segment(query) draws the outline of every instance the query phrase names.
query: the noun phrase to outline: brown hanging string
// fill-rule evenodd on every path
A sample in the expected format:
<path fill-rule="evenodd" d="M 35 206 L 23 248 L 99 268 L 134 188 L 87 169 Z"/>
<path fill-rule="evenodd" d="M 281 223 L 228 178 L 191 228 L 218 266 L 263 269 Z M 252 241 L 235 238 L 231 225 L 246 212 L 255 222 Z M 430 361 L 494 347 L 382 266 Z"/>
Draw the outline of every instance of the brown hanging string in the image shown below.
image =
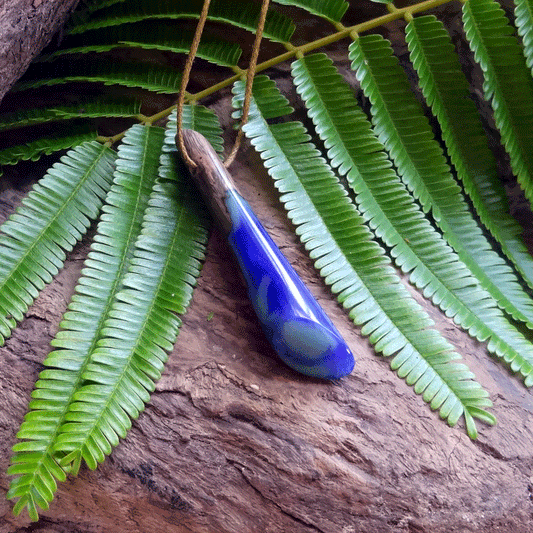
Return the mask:
<path fill-rule="evenodd" d="M 185 93 L 193 63 L 198 47 L 209 10 L 210 0 L 204 0 L 203 6 L 201 11 L 200 16 L 186 62 L 180 88 L 177 105 L 177 128 L 178 146 L 187 165 L 194 168 L 198 165 L 190 158 L 184 145 L 182 129 L 183 123 L 183 110 L 185 98 Z"/>
<path fill-rule="evenodd" d="M 257 27 L 249 65 L 247 70 L 245 91 L 240 125 L 234 145 L 230 153 L 224 162 L 225 168 L 229 167 L 234 160 L 242 142 L 243 132 L 243 127 L 246 123 L 248 118 L 252 93 L 253 81 L 255 75 L 260 47 L 270 0 L 262 0 L 262 4 Z M 184 144 L 182 128 L 183 122 L 183 110 L 185 99 L 185 94 L 191 71 L 193 62 L 195 57 L 207 17 L 209 6 L 211 0 L 204 0 L 204 2 L 198 23 L 187 59 L 181 83 L 177 106 L 177 128 L 178 146 L 186 162 L 190 167 L 195 168 L 196 164 L 189 156 Z"/>
<path fill-rule="evenodd" d="M 256 70 L 261 41 L 265 24 L 266 17 L 269 5 L 269 0 L 263 0 L 254 43 L 252 53 L 247 71 L 246 85 L 242 110 L 242 114 L 240 126 L 237 135 L 235 143 L 232 150 L 224 162 L 224 166 L 228 168 L 234 160 L 241 145 L 243 134 L 243 128 L 247 121 L 250 107 L 250 103 L 252 94 L 253 82 Z"/>

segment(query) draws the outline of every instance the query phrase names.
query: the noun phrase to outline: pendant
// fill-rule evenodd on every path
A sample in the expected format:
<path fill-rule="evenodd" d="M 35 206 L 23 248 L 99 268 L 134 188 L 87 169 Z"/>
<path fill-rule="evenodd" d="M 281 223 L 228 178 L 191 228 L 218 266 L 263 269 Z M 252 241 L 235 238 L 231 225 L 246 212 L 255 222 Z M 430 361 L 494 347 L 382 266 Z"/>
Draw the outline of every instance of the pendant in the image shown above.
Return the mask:
<path fill-rule="evenodd" d="M 247 202 L 238 192 L 232 179 L 209 142 L 198 132 L 186 129 L 182 132 L 188 155 L 198 166 L 190 171 L 193 179 L 221 228 L 231 247 L 247 284 L 248 294 L 266 336 L 281 359 L 289 366 L 300 373 L 317 378 L 338 379 L 351 373 L 355 363 L 354 356 L 344 340 L 329 318 L 263 227 Z"/>

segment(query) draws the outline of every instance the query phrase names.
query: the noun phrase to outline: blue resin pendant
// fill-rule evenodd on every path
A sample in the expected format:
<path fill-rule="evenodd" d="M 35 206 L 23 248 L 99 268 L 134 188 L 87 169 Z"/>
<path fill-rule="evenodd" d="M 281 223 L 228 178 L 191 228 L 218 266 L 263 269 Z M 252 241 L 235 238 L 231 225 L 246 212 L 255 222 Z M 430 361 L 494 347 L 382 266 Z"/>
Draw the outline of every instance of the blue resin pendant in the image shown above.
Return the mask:
<path fill-rule="evenodd" d="M 227 171 L 209 143 L 201 134 L 191 130 L 184 130 L 183 135 L 188 154 L 197 165 L 191 172 L 204 197 L 225 233 L 246 281 L 249 296 L 265 334 L 279 356 L 288 366 L 303 374 L 317 378 L 338 379 L 351 373 L 355 363 L 353 354 L 331 321 L 267 233 L 247 203 L 238 192 Z"/>

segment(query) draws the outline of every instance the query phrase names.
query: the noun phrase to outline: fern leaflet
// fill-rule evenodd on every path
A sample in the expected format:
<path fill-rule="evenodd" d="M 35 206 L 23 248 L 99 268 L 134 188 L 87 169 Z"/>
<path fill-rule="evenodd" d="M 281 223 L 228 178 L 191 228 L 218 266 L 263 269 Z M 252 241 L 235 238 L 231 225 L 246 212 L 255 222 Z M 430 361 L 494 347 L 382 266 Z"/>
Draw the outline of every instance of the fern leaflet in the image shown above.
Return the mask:
<path fill-rule="evenodd" d="M 487 100 L 491 101 L 494 113 L 494 118 L 511 161 L 511 167 L 531 204 L 533 202 L 533 156 L 531 149 L 533 142 L 533 81 L 518 40 L 512 33 L 513 29 L 499 4 L 491 0 L 468 0 L 463 7 L 463 22 L 466 36 L 472 50 L 484 73 L 483 89 Z"/>
<path fill-rule="evenodd" d="M 189 0 L 178 5 L 174 0 L 161 0 L 156 3 L 151 0 L 139 0 L 135 2 L 126 2 L 115 4 L 107 9 L 98 11 L 96 15 L 85 22 L 72 27 L 70 34 L 78 34 L 90 30 L 151 19 L 179 19 L 198 18 L 202 7 L 202 2 L 198 0 Z M 230 24 L 255 33 L 260 5 L 246 0 L 234 0 L 230 3 L 218 0 L 213 0 L 210 5 L 208 16 L 208 20 Z M 274 41 L 283 42 L 289 41 L 294 30 L 294 25 L 290 19 L 270 9 L 265 22 L 264 36 Z"/>
<path fill-rule="evenodd" d="M 125 47 L 136 47 L 147 50 L 152 49 L 187 54 L 192 43 L 193 33 L 184 31 L 178 33 L 172 26 L 163 26 L 156 21 L 145 21 L 122 26 L 92 30 L 78 36 L 76 35 L 66 38 L 61 48 L 49 55 L 41 57 L 42 62 L 60 56 L 76 53 L 102 52 Z M 225 66 L 233 66 L 237 65 L 241 52 L 240 47 L 236 44 L 205 36 L 198 46 L 197 56 L 218 65 Z"/>
<path fill-rule="evenodd" d="M 197 105 L 185 106 L 183 110 L 183 128 L 193 129 L 201 133 L 210 143 L 217 153 L 222 153 L 224 148 L 223 143 L 221 126 L 216 115 L 209 109 L 203 106 Z M 165 133 L 165 143 L 163 147 L 163 152 L 177 152 L 175 144 L 175 137 L 177 133 L 177 113 L 175 110 L 169 117 Z M 166 171 L 169 167 L 164 164 L 161 170 Z"/>
<path fill-rule="evenodd" d="M 370 233 L 345 191 L 318 152 L 308 141 L 309 137 L 301 123 L 268 124 L 266 117 L 289 113 L 287 103 L 267 77 L 260 76 L 254 86 L 254 104 L 251 109 L 249 121 L 244 128 L 248 138 L 264 160 L 265 165 L 274 180 L 290 218 L 297 227 L 296 231 L 319 271 L 345 308 L 350 310 L 350 318 L 361 327 L 362 334 L 368 336 L 376 351 L 388 356 L 395 354 L 390 365 L 435 409 L 453 426 L 464 413 L 469 436 L 475 438 L 477 433 L 473 417 L 477 417 L 492 423 L 495 419 L 483 409 L 491 404 L 487 394 L 464 365 L 453 361 L 461 357 L 452 348 L 431 326 L 431 320 L 409 295 L 394 272 L 380 247 L 372 241 Z M 243 97 L 243 84 L 237 83 L 235 103 L 239 104 Z"/>
<path fill-rule="evenodd" d="M 496 163 L 488 144 L 476 106 L 470 98 L 468 83 L 461 69 L 458 57 L 454 52 L 450 37 L 441 22 L 431 15 L 414 19 L 408 24 L 406 36 L 413 64 L 419 75 L 421 88 L 426 99 L 439 121 L 444 139 L 452 162 L 482 221 L 500 243 L 505 254 L 515 265 L 531 288 L 533 288 L 533 260 L 521 237 L 522 228 L 509 214 L 509 204 L 496 169 Z"/>
<path fill-rule="evenodd" d="M 515 24 L 522 39 L 526 61 L 528 68 L 533 69 L 533 5 L 531 0 L 514 0 L 515 8 L 514 15 L 515 13 Z"/>
<path fill-rule="evenodd" d="M 63 120 L 69 120 L 81 118 L 114 117 L 135 117 L 139 115 L 140 107 L 140 102 L 122 99 L 115 99 L 108 98 L 104 100 L 88 101 L 79 104 L 64 106 L 57 106 L 46 108 L 33 108 L 26 110 L 4 114 L 0 119 L 0 131 L 34 125 Z"/>
<path fill-rule="evenodd" d="M 72 82 L 102 82 L 106 85 L 120 85 L 128 87 L 136 87 L 159 93 L 176 94 L 179 90 L 181 75 L 173 68 L 139 62 L 122 62 L 118 64 L 110 63 L 109 59 L 92 58 L 91 61 L 70 59 L 61 59 L 51 62 L 33 64 L 22 79 L 12 88 L 13 92 Z"/>
<path fill-rule="evenodd" d="M 17 210 L 1 227 L 0 240 L 0 346 L 18 321 L 22 319 L 24 314 L 39 292 L 62 267 L 65 257 L 65 251 L 70 251 L 97 216 L 110 183 L 111 166 L 113 161 L 112 151 L 98 144 L 89 142 L 71 150 L 36 184 Z"/>
<path fill-rule="evenodd" d="M 42 155 L 49 155 L 55 152 L 71 148 L 86 142 L 97 139 L 97 132 L 89 125 L 84 124 L 79 126 L 75 125 L 66 132 L 45 137 L 42 137 L 34 141 L 0 150 L 0 165 L 13 165 L 23 160 L 28 160 L 37 161 Z"/>
<path fill-rule="evenodd" d="M 350 45 L 350 56 L 354 69 L 364 91 L 372 103 L 372 119 L 376 133 L 390 154 L 402 179 L 421 204 L 425 212 L 431 210 L 434 218 L 447 240 L 484 288 L 494 297 L 498 304 L 516 319 L 524 322 L 528 327 L 533 328 L 533 301 L 523 289 L 512 268 L 494 250 L 471 213 L 458 185 L 453 178 L 441 148 L 435 139 L 428 121 L 408 82 L 406 75 L 393 54 L 389 43 L 381 35 L 362 36 Z"/>
<path fill-rule="evenodd" d="M 525 377 L 527 385 L 533 385 L 533 346 L 510 324 L 489 294 L 481 288 L 470 272 L 432 226 L 391 167 L 383 146 L 376 137 L 366 116 L 357 104 L 350 87 L 345 83 L 327 56 L 321 54 L 304 58 L 293 63 L 293 76 L 298 92 L 302 97 L 320 136 L 325 143 L 332 166 L 338 167 L 356 193 L 358 207 L 376 235 L 391 249 L 391 254 L 399 267 L 410 276 L 411 282 L 415 285 L 450 317 L 478 340 L 489 340 L 489 350 L 502 358 Z"/>
<path fill-rule="evenodd" d="M 342 18 L 349 6 L 349 3 L 345 0 L 273 0 L 277 3 L 285 5 L 290 5 L 302 8 L 315 15 L 323 17 L 332 21 L 339 22 Z"/>

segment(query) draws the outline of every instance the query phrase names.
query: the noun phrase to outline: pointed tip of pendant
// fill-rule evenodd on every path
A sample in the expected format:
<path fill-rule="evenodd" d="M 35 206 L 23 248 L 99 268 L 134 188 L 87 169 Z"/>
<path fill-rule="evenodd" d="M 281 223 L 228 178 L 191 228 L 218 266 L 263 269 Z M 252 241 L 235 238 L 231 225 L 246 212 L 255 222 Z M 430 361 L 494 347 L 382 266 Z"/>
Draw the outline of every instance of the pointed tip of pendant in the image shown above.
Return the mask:
<path fill-rule="evenodd" d="M 355 358 L 349 347 L 344 343 L 339 343 L 335 351 L 330 356 L 323 361 L 322 367 L 324 371 L 323 379 L 336 380 L 345 377 L 351 374 L 355 366 Z"/>

